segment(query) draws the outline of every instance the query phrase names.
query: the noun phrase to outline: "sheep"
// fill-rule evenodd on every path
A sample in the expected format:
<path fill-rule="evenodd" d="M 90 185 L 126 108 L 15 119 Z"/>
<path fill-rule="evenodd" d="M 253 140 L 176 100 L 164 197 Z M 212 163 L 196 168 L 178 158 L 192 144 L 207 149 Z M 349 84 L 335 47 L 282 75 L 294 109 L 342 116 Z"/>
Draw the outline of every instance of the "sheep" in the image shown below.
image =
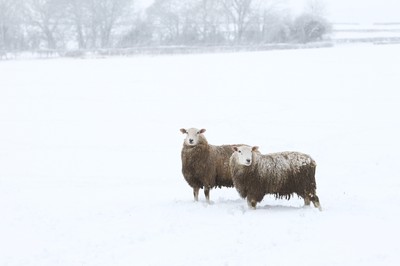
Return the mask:
<path fill-rule="evenodd" d="M 252 147 L 248 146 L 234 146 L 234 152 L 230 159 L 229 165 L 232 178 L 235 187 L 242 198 L 247 198 L 247 202 L 250 208 L 255 209 L 257 203 L 261 201 L 266 194 L 272 194 L 277 198 L 284 198 L 289 199 L 294 193 L 303 198 L 306 206 L 310 205 L 311 200 L 315 207 L 322 210 L 316 191 L 315 171 L 316 167 L 316 162 L 308 155 L 298 152 L 287 152 L 273 153 L 264 155 L 259 152 L 257 146 Z"/>
<path fill-rule="evenodd" d="M 185 129 L 183 128 L 179 130 L 184 134 L 186 134 L 181 153 L 182 167 L 182 174 L 187 182 L 193 189 L 194 200 L 198 201 L 199 190 L 204 187 L 204 192 L 207 202 L 210 202 L 210 189 L 217 187 L 233 187 L 233 182 L 230 174 L 229 165 L 229 160 L 233 152 L 234 145 L 225 145 L 217 146 L 208 144 L 207 140 L 203 134 L 206 130 L 193 128 Z"/>

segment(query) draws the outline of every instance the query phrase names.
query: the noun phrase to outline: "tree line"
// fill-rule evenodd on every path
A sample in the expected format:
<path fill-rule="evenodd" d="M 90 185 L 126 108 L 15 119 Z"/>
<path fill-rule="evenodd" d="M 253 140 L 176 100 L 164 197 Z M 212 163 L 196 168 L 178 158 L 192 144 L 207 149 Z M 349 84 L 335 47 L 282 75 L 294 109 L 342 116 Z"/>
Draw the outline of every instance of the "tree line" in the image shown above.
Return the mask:
<path fill-rule="evenodd" d="M 330 25 L 326 20 L 317 1 L 310 0 L 308 7 L 301 15 L 293 16 L 275 0 L 156 0 L 148 7 L 144 9 L 137 8 L 134 0 L 0 0 L 0 50 L 6 50 L 73 49 L 123 48 L 142 46 L 181 45 L 240 45 L 295 42 L 305 43 L 321 39 L 330 29 Z"/>

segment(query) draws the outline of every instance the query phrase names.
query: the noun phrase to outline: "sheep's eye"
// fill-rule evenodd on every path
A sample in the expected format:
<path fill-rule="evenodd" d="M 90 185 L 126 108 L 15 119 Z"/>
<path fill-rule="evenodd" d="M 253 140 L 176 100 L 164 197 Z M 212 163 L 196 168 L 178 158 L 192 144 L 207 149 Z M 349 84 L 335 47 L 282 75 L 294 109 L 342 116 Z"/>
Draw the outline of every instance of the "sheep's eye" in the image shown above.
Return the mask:
<path fill-rule="evenodd" d="M 239 153 L 241 153 L 241 150 L 238 150 Z"/>
<path fill-rule="evenodd" d="M 200 130 L 199 132 L 196 133 L 199 134 L 200 134 Z"/>

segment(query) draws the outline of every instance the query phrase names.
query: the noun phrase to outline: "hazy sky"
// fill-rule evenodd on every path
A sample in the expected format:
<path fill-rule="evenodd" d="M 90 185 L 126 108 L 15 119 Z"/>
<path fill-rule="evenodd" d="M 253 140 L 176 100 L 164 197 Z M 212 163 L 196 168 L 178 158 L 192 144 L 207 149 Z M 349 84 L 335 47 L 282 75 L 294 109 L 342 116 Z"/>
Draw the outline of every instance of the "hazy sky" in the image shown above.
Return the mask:
<path fill-rule="evenodd" d="M 327 6 L 328 14 L 330 18 L 333 22 L 360 22 L 364 23 L 381 22 L 400 22 L 400 0 L 325 0 Z"/>
<path fill-rule="evenodd" d="M 321 2 L 325 2 L 326 4 L 327 15 L 332 22 L 357 22 L 362 23 L 385 22 L 400 22 L 400 0 L 320 0 Z M 304 6 L 304 4 L 309 0 L 278 0 L 286 2 L 291 7 L 296 10 L 301 10 Z M 141 6 L 146 6 L 152 3 L 155 0 L 135 0 L 141 4 Z M 265 0 L 270 1 L 272 0 Z"/>

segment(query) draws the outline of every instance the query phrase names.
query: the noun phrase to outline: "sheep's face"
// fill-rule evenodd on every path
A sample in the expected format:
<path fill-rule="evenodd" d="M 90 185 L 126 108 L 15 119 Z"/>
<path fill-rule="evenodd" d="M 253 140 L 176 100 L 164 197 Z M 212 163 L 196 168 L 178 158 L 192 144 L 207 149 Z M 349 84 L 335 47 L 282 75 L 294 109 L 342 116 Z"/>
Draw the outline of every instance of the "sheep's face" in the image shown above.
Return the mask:
<path fill-rule="evenodd" d="M 186 145 L 193 146 L 197 145 L 199 141 L 200 135 L 206 131 L 205 129 L 199 129 L 201 130 L 194 128 L 190 128 L 188 129 L 181 129 L 180 131 L 186 135 L 185 141 Z"/>
<path fill-rule="evenodd" d="M 237 160 L 240 165 L 250 166 L 252 164 L 253 158 L 252 153 L 258 150 L 258 147 L 256 146 L 252 147 L 248 146 L 238 146 L 240 147 L 235 147 L 233 148 L 238 160 Z"/>

